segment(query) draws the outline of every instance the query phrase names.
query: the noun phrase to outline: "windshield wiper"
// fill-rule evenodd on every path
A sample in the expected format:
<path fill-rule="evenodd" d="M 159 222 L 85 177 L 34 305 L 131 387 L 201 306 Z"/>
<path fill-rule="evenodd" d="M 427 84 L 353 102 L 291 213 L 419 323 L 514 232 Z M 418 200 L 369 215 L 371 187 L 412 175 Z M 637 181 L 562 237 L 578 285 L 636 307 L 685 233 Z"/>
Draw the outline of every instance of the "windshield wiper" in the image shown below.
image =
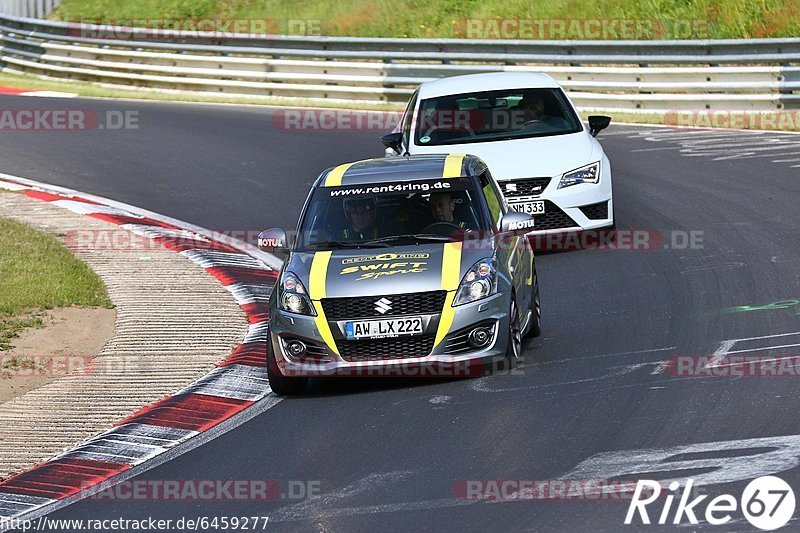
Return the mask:
<path fill-rule="evenodd" d="M 372 247 L 380 246 L 383 247 L 388 247 L 388 245 L 383 243 L 375 243 L 369 242 L 361 243 L 349 241 L 322 241 L 320 242 L 311 243 L 306 245 L 307 248 L 324 248 L 345 249 L 349 248 Z"/>
<path fill-rule="evenodd" d="M 450 237 L 432 234 L 403 234 L 401 235 L 388 236 L 383 238 L 367 241 L 366 244 L 379 244 L 397 241 L 403 241 L 405 240 L 416 241 L 453 242 Z"/>

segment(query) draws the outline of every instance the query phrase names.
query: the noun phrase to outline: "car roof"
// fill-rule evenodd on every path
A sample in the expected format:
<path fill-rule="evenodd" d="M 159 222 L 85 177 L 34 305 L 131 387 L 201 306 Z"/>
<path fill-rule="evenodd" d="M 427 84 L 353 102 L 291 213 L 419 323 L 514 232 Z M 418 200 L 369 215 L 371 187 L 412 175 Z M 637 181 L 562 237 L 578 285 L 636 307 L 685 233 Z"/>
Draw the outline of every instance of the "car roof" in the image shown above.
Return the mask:
<path fill-rule="evenodd" d="M 449 77 L 423 83 L 419 89 L 419 98 L 423 99 L 474 92 L 478 92 L 509 89 L 540 88 L 559 88 L 560 86 L 551 76 L 545 73 L 527 72 L 498 72 L 492 73 L 473 74 Z"/>
<path fill-rule="evenodd" d="M 350 163 L 330 168 L 323 172 L 315 183 L 315 187 L 327 187 L 365 184 L 388 183 L 473 176 L 482 173 L 486 166 L 484 162 L 476 156 L 464 154 L 427 154 L 419 155 L 377 158 Z"/>

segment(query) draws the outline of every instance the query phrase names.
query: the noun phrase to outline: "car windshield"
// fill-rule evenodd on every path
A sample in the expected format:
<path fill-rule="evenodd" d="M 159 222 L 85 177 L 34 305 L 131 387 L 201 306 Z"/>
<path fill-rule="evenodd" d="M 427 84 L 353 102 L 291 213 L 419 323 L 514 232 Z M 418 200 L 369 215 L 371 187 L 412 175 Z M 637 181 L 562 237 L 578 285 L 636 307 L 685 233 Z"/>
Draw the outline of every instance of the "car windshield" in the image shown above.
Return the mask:
<path fill-rule="evenodd" d="M 321 187 L 314 192 L 300 227 L 298 238 L 298 249 L 319 250 L 365 247 L 381 247 L 422 242 L 438 242 L 461 241 L 468 232 L 476 230 L 489 230 L 481 197 L 469 177 L 452 179 L 437 179 L 398 183 L 363 184 L 355 186 Z"/>
<path fill-rule="evenodd" d="M 469 93 L 426 99 L 421 102 L 415 128 L 414 141 L 417 146 L 432 146 L 506 140 L 567 134 L 582 131 L 582 124 L 560 88 L 538 88 Z"/>

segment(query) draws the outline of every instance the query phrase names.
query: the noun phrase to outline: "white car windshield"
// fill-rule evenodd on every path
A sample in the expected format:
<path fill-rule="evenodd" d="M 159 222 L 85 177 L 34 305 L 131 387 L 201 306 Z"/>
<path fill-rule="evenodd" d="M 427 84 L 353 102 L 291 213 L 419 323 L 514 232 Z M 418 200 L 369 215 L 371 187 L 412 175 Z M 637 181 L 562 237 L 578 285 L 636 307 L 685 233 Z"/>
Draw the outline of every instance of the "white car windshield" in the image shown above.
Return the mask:
<path fill-rule="evenodd" d="M 421 102 L 415 126 L 414 141 L 417 146 L 431 146 L 493 141 L 567 134 L 582 131 L 582 124 L 561 90 L 556 88 L 519 89 L 459 94 L 427 99 Z"/>

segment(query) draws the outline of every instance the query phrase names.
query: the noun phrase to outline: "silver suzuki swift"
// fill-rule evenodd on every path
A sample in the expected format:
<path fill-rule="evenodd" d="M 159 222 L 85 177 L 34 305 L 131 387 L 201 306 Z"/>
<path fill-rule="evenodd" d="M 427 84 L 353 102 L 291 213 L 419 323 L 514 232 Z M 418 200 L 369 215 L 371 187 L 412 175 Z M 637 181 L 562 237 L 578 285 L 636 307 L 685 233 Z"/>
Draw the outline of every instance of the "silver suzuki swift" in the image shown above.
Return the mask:
<path fill-rule="evenodd" d="M 265 230 L 258 238 L 261 250 L 286 259 L 269 301 L 270 320 L 267 347 L 267 370 L 272 391 L 280 395 L 303 393 L 310 376 L 416 376 L 475 375 L 477 368 L 497 360 L 520 357 L 523 337 L 540 335 L 541 309 L 533 249 L 525 235 L 534 228 L 531 215 L 510 211 L 485 163 L 475 156 L 460 154 L 436 154 L 360 161 L 326 170 L 315 182 L 302 211 L 296 234 L 290 239 L 282 229 Z"/>

